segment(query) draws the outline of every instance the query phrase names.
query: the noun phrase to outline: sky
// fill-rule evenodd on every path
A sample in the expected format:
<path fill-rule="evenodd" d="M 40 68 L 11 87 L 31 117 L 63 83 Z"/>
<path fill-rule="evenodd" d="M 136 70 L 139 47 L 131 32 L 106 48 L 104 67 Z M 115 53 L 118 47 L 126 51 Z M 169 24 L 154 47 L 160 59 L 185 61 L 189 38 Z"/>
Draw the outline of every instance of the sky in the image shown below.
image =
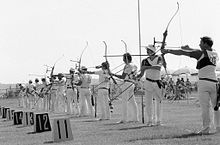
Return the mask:
<path fill-rule="evenodd" d="M 81 54 L 88 41 L 88 46 L 85 50 L 82 56 L 82 64 L 92 70 L 92 67 L 100 64 L 105 60 L 104 56 L 105 52 L 103 40 L 107 43 L 108 49 L 108 54 L 121 54 L 125 53 L 125 47 L 121 40 L 126 42 L 128 50 L 131 54 L 139 54 L 138 7 L 138 0 L 0 0 L 0 69 L 0 83 L 24 83 L 29 80 L 46 74 L 46 65 L 53 66 L 56 62 L 54 73 L 67 73 L 70 67 L 75 67 L 75 63 L 69 60 L 79 60 Z M 220 22 L 219 18 L 220 10 L 220 0 L 165 0 L 139 0 L 140 4 L 140 25 L 141 45 L 145 46 L 153 43 L 154 36 L 158 41 L 162 41 L 163 34 L 169 21 L 177 8 L 177 1 L 179 4 L 179 11 L 170 24 L 166 41 L 167 46 L 180 46 L 188 44 L 191 48 L 198 48 L 200 37 L 205 36 L 209 36 L 213 38 L 214 42 L 213 48 L 220 54 Z M 165 57 L 168 69 L 175 70 L 187 66 L 193 68 L 196 66 L 196 60 L 182 56 L 176 56 L 168 54 Z M 113 57 L 108 58 L 111 69 L 123 63 L 122 57 Z M 139 68 L 140 64 L 140 57 L 134 57 L 133 61 Z M 146 54 L 145 48 L 141 48 L 141 53 Z"/>

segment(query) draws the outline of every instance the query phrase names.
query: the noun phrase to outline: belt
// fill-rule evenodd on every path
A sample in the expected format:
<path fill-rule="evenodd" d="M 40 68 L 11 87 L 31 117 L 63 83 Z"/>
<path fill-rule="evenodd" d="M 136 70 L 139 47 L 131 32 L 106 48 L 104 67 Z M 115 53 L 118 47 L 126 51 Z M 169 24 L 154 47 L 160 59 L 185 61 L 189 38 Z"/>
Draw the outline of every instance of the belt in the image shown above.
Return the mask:
<path fill-rule="evenodd" d="M 108 90 L 109 89 L 105 87 L 101 87 L 97 89 L 104 89 Z"/>
<path fill-rule="evenodd" d="M 154 80 L 147 78 L 145 79 L 152 82 L 158 82 L 158 80 Z"/>
<path fill-rule="evenodd" d="M 163 88 L 165 88 L 165 83 L 160 80 L 154 80 L 147 78 L 145 79 L 148 80 L 148 81 L 157 83 L 158 86 L 161 90 L 161 86 Z"/>
<path fill-rule="evenodd" d="M 89 87 L 80 87 L 84 89 L 89 89 Z"/>
<path fill-rule="evenodd" d="M 199 80 L 204 80 L 216 83 L 218 83 L 218 81 L 216 80 L 211 79 L 207 78 L 199 78 Z"/>

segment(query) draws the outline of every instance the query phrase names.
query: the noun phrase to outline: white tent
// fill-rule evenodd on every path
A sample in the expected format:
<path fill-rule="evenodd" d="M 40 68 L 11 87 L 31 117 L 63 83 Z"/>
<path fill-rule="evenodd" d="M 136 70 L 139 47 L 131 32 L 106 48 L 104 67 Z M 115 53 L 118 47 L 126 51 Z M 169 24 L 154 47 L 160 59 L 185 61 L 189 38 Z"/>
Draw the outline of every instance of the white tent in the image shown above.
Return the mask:
<path fill-rule="evenodd" d="M 161 76 L 170 75 L 175 71 L 172 70 L 167 68 L 167 73 L 163 67 L 162 66 L 161 75 Z"/>
<path fill-rule="evenodd" d="M 193 74 L 197 74 L 198 72 L 196 69 L 190 68 L 186 66 L 185 67 L 178 69 L 171 74 L 174 75 L 179 75 L 184 74 L 188 74 L 192 75 Z"/>
<path fill-rule="evenodd" d="M 219 72 L 220 72 L 220 63 L 217 63 L 216 67 L 216 71 Z"/>

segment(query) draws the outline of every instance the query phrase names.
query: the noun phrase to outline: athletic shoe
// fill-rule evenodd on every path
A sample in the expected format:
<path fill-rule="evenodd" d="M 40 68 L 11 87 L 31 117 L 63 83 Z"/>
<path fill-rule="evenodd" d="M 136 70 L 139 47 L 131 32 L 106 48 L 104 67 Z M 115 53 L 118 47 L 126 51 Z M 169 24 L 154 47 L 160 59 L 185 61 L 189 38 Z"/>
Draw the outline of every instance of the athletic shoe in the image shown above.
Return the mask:
<path fill-rule="evenodd" d="M 204 129 L 203 129 L 196 133 L 198 134 L 205 135 L 209 134 L 210 130 L 210 128 L 208 127 Z"/>
<path fill-rule="evenodd" d="M 110 120 L 111 119 L 105 118 L 99 118 L 98 121 Z"/>
<path fill-rule="evenodd" d="M 127 122 L 123 120 L 119 120 L 121 121 L 117 122 L 118 124 L 122 123 L 126 123 Z"/>
<path fill-rule="evenodd" d="M 147 121 L 146 126 L 149 127 L 153 126 L 152 122 L 148 122 Z"/>

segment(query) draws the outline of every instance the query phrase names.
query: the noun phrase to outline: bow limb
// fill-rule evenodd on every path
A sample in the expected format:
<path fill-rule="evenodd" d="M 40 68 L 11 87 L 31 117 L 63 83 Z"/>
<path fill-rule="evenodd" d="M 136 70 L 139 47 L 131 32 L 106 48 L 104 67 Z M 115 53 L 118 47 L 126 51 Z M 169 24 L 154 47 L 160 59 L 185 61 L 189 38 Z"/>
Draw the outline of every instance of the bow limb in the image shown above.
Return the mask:
<path fill-rule="evenodd" d="M 103 41 L 103 42 L 105 46 L 105 59 L 108 64 L 107 55 L 107 45 L 105 41 Z"/>
<path fill-rule="evenodd" d="M 45 94 L 47 94 L 51 89 L 54 82 L 54 80 L 53 75 L 56 63 L 64 57 L 64 55 L 61 56 L 61 57 L 57 59 L 51 69 L 50 78 L 51 83 L 48 85 L 50 87 L 46 90 Z"/>
<path fill-rule="evenodd" d="M 57 59 L 51 69 L 50 77 L 52 78 L 55 66 L 57 62 L 61 60 L 64 56 L 63 54 L 62 56 Z"/>
<path fill-rule="evenodd" d="M 79 63 L 78 70 L 80 70 L 81 66 L 82 57 L 84 52 L 88 46 L 88 41 L 86 41 L 86 45 L 83 50 L 80 56 L 80 58 L 78 62 Z"/>
<path fill-rule="evenodd" d="M 49 79 L 50 79 L 50 83 L 48 85 L 46 85 L 48 87 L 47 90 L 44 92 L 45 95 L 49 93 L 49 91 L 51 90 L 53 84 L 54 78 L 53 77 L 54 68 L 55 68 L 56 62 L 58 62 L 56 61 L 52 67 L 51 69 L 51 72 L 50 72 L 50 78 Z M 43 97 L 43 95 L 41 97 Z M 48 86 L 49 86 L 49 87 Z M 43 90 L 42 90 L 43 91 Z"/>
<path fill-rule="evenodd" d="M 177 2 L 178 7 L 177 8 L 177 9 L 174 14 L 171 18 L 167 25 L 165 32 L 163 33 L 163 37 L 162 44 L 160 50 L 164 49 L 166 44 L 166 40 L 168 33 L 168 28 L 171 22 L 178 12 L 179 10 L 179 3 Z M 163 65 L 166 73 L 167 75 L 167 65 L 164 55 L 166 54 L 163 54 L 161 55 L 163 60 Z"/>
<path fill-rule="evenodd" d="M 53 73 L 54 71 L 55 65 L 54 65 L 51 70 L 50 77 L 51 79 L 53 77 Z"/>
<path fill-rule="evenodd" d="M 171 22 L 178 12 L 179 10 L 179 3 L 177 1 L 177 7 L 178 5 L 177 9 L 172 17 L 168 23 L 167 28 L 166 26 L 166 30 L 168 30 L 168 28 Z"/>
<path fill-rule="evenodd" d="M 128 52 L 127 49 L 127 45 L 125 41 L 124 40 L 120 40 L 122 41 L 123 44 L 124 42 L 125 48 L 125 52 L 127 53 Z"/>
<path fill-rule="evenodd" d="M 110 78 L 111 78 L 115 85 L 116 84 L 117 86 L 117 83 L 115 79 L 114 79 L 112 75 L 109 67 L 109 63 L 106 56 L 107 56 L 107 45 L 105 41 L 103 41 L 103 42 L 105 46 L 105 58 L 107 65 L 107 69 L 109 73 Z"/>
<path fill-rule="evenodd" d="M 122 42 L 123 44 L 124 42 L 125 48 L 125 53 L 128 53 L 127 49 L 127 45 L 125 41 L 121 40 Z M 126 63 L 128 63 L 127 54 L 126 56 Z"/>

